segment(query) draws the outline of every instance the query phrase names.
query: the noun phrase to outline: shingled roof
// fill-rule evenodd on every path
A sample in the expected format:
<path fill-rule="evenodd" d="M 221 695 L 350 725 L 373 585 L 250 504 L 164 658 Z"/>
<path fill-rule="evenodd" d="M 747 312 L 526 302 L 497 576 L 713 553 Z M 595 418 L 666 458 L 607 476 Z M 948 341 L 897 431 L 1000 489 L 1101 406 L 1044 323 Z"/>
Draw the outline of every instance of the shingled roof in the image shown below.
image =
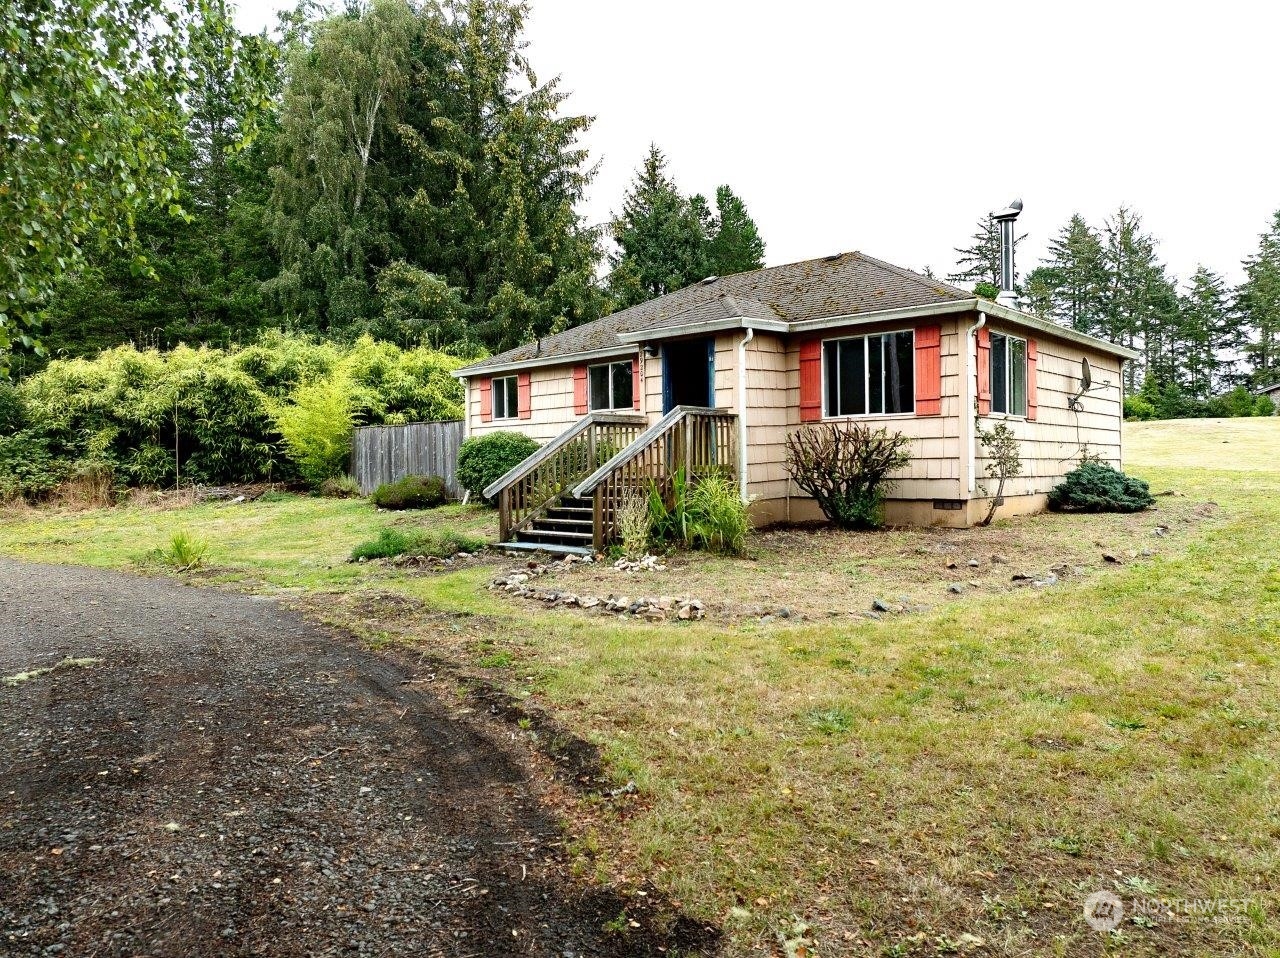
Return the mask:
<path fill-rule="evenodd" d="M 841 254 L 701 281 L 685 288 L 538 341 L 526 344 L 458 370 L 456 375 L 469 375 L 489 368 L 577 355 L 627 345 L 618 336 L 652 331 L 659 336 L 663 329 L 741 318 L 751 321 L 786 323 L 972 300 L 973 294 L 857 252 Z"/>

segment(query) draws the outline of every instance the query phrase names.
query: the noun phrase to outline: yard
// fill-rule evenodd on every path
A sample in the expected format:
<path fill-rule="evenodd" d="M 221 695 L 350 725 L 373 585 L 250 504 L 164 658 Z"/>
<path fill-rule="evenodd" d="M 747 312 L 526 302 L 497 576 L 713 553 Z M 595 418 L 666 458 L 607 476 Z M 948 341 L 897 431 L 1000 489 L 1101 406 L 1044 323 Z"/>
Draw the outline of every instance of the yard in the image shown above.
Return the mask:
<path fill-rule="evenodd" d="M 452 663 L 464 683 L 477 678 L 509 688 L 531 715 L 541 709 L 601 749 L 618 794 L 561 795 L 580 869 L 624 889 L 648 878 L 688 910 L 723 926 L 730 956 L 816 946 L 816 954 L 1275 954 L 1280 947 L 1276 892 L 1279 842 L 1277 639 L 1280 635 L 1280 419 L 1127 424 L 1127 467 L 1161 493 L 1157 510 L 1135 516 L 1035 516 L 983 530 L 894 531 L 868 535 L 785 529 L 756 536 L 747 561 L 678 556 L 661 572 L 631 574 L 596 565 L 549 573 L 545 580 L 580 595 L 677 595 L 704 599 L 705 622 L 652 624 L 516 599 L 484 587 L 495 575 L 524 561 L 495 556 L 432 569 L 344 561 L 354 545 L 390 523 L 493 533 L 492 513 L 454 505 L 426 515 L 376 514 L 366 503 L 285 496 L 264 501 L 68 512 L 13 510 L 0 517 L 0 552 L 20 558 L 130 568 L 180 529 L 209 542 L 208 566 L 187 576 L 280 596 L 320 618 Z M 1096 933 L 1081 919 L 1084 897 L 1100 890 L 1118 893 L 1130 911 L 1118 931 Z M 1134 903 L 1160 899 L 1170 906 L 1163 914 L 1135 912 Z M 537 723 L 520 721 L 512 733 L 534 737 Z M 1205 899 L 1217 900 L 1213 914 L 1188 912 Z"/>

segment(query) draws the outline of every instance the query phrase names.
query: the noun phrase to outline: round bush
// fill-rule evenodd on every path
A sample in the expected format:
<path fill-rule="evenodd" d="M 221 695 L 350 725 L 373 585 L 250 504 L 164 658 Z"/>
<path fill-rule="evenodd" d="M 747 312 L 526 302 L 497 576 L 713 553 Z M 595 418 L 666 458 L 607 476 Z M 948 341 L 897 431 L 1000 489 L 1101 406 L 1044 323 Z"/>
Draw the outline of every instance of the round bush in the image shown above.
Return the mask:
<path fill-rule="evenodd" d="M 371 501 L 380 508 L 397 510 L 433 508 L 443 504 L 447 498 L 447 492 L 444 480 L 437 476 L 407 476 L 397 481 L 381 485 L 372 494 Z"/>
<path fill-rule="evenodd" d="M 1086 461 L 1066 475 L 1062 483 L 1049 492 L 1049 507 L 1057 511 L 1098 512 L 1139 512 L 1155 504 L 1147 482 L 1127 475 L 1106 464 Z"/>
<path fill-rule="evenodd" d="M 485 488 L 539 449 L 539 444 L 534 440 L 522 434 L 506 431 L 498 431 L 468 438 L 460 448 L 457 469 L 459 483 L 475 497 L 482 498 Z"/>

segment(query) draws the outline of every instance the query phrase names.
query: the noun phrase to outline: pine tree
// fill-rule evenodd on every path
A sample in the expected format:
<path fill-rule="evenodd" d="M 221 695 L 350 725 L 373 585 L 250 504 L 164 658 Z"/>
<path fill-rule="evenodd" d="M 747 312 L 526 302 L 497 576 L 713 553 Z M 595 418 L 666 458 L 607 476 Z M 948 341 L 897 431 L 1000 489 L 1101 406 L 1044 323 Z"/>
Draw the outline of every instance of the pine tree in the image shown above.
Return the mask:
<path fill-rule="evenodd" d="M 1156 255 L 1154 239 L 1142 231 L 1141 218 L 1123 206 L 1104 224 L 1102 252 L 1103 288 L 1100 295 L 1098 335 L 1143 352 L 1142 368 L 1136 363 L 1126 363 L 1126 385 L 1132 391 L 1141 380 L 1143 373 L 1161 382 L 1176 380 L 1169 340 L 1178 315 L 1177 291 Z"/>
<path fill-rule="evenodd" d="M 726 185 L 721 185 L 716 192 L 716 215 L 713 233 L 709 241 L 708 256 L 712 272 L 717 275 L 725 275 L 759 269 L 764 266 L 765 246 L 754 220 L 750 217 L 742 200 Z"/>
<path fill-rule="evenodd" d="M 1101 237 L 1076 213 L 1048 244 L 1048 262 L 1028 276 L 1028 286 L 1034 274 L 1041 285 L 1042 314 L 1062 324 L 1082 332 L 1091 333 L 1099 329 L 1102 293 L 1105 283 Z"/>
<path fill-rule="evenodd" d="M 666 157 L 653 143 L 632 184 L 624 196 L 622 208 L 611 224 L 611 232 L 618 249 L 611 257 L 610 289 L 620 306 L 630 306 L 682 288 L 706 276 L 708 261 L 706 255 L 708 216 L 705 198 L 685 199 L 666 172 Z"/>
<path fill-rule="evenodd" d="M 1248 357 L 1251 370 L 1250 379 L 1255 388 L 1280 383 L 1280 211 L 1277 211 L 1268 230 L 1259 237 L 1259 245 L 1256 253 L 1244 261 L 1245 281 L 1239 289 L 1238 302 L 1248 339 L 1243 348 Z"/>
<path fill-rule="evenodd" d="M 1180 297 L 1178 320 L 1168 342 L 1174 374 L 1172 380 L 1195 399 L 1205 400 L 1233 385 L 1231 355 L 1240 344 L 1235 336 L 1238 326 L 1231 314 L 1230 296 L 1223 278 L 1201 265 L 1196 270 L 1185 294 Z"/>

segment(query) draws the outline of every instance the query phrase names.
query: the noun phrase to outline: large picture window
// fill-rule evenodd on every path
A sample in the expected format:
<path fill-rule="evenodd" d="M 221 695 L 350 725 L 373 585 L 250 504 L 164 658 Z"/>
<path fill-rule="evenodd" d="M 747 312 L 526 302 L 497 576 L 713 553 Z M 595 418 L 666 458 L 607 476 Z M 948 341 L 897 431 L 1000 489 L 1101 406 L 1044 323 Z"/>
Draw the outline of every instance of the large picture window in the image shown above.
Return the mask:
<path fill-rule="evenodd" d="M 589 407 L 591 411 L 603 411 L 621 409 L 631 409 L 633 405 L 632 361 L 624 361 L 592 366 L 588 367 L 589 387 Z"/>
<path fill-rule="evenodd" d="M 824 415 L 831 417 L 909 413 L 914 412 L 914 334 L 910 331 L 895 332 L 830 340 L 823 342 Z"/>
<path fill-rule="evenodd" d="M 518 399 L 518 376 L 509 376 L 507 377 L 496 377 L 492 379 L 492 415 L 494 419 L 517 419 L 519 414 Z"/>
<path fill-rule="evenodd" d="M 1027 344 L 1025 340 L 993 332 L 990 337 L 991 355 L 991 412 L 1025 417 L 1027 413 Z"/>

